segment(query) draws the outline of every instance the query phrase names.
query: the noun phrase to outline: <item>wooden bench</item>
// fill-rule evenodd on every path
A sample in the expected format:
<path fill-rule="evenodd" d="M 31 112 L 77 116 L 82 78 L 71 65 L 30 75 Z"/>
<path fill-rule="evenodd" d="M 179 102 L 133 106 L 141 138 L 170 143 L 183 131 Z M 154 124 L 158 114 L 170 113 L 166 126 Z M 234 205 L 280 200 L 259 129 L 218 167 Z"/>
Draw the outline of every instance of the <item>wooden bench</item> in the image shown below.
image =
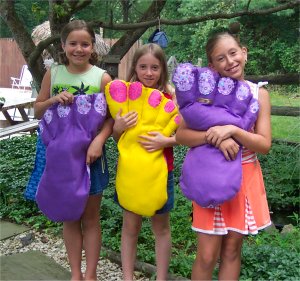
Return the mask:
<path fill-rule="evenodd" d="M 12 134 L 21 133 L 19 132 L 34 131 L 38 126 L 39 120 L 29 120 L 31 121 L 22 122 L 15 125 L 13 125 L 0 129 L 0 138 L 12 135 Z"/>

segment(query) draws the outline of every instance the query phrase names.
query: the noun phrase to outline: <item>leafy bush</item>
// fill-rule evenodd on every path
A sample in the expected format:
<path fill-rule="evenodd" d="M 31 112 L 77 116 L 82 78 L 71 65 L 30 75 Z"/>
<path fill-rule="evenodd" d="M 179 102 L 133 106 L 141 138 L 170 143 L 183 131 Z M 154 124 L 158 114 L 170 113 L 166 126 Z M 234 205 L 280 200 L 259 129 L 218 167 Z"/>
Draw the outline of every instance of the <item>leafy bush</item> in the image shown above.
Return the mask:
<path fill-rule="evenodd" d="M 0 166 L 0 218 L 15 222 L 55 231 L 57 234 L 61 229 L 61 224 L 49 221 L 41 213 L 34 202 L 24 200 L 23 193 L 34 163 L 36 135 L 19 137 L 0 141 L 0 153 L 1 157 Z M 243 249 L 243 264 L 241 276 L 241 280 L 259 280 L 264 279 L 271 280 L 292 279 L 297 274 L 297 262 L 299 258 L 299 248 L 294 241 L 299 241 L 299 227 L 292 232 L 284 236 L 277 233 L 271 234 L 265 233 L 246 239 Z M 174 148 L 175 154 L 175 207 L 171 215 L 172 243 L 173 241 L 170 272 L 189 278 L 196 251 L 196 235 L 191 229 L 190 213 L 192 209 L 191 204 L 181 193 L 178 185 L 181 166 L 188 148 L 181 146 Z M 298 191 L 298 187 L 292 179 L 296 178 L 299 173 L 299 165 L 296 160 L 296 148 L 288 146 L 274 144 L 270 156 L 263 156 L 261 160 L 266 179 L 269 201 L 272 208 L 285 209 L 289 203 L 293 205 L 296 200 L 295 195 Z M 104 194 L 101 207 L 101 219 L 103 236 L 103 246 L 116 251 L 120 251 L 122 220 L 122 209 L 114 202 L 114 185 L 117 159 L 118 155 L 116 145 L 113 140 L 109 139 L 106 146 L 110 175 L 110 183 Z M 155 265 L 154 244 L 154 239 L 151 229 L 150 219 L 144 219 L 143 226 L 139 237 L 138 250 L 138 259 Z M 294 216 L 299 221 L 299 217 L 294 212 Z"/>
<path fill-rule="evenodd" d="M 277 231 L 269 233 L 264 232 L 257 236 L 249 237 L 243 246 L 242 253 L 242 259 L 241 280 L 297 280 L 300 275 L 299 265 L 300 257 L 300 243 L 293 243 L 300 240 L 300 235 L 299 229 L 295 229 L 289 233 L 281 234 Z"/>
<path fill-rule="evenodd" d="M 299 146 L 292 146 L 283 143 L 279 144 L 273 144 L 272 148 L 268 155 L 259 155 L 259 159 L 261 163 L 267 192 L 268 200 L 271 210 L 294 210 L 299 209 L 299 205 L 300 201 L 299 196 L 299 173 L 300 169 L 299 156 Z"/>
<path fill-rule="evenodd" d="M 0 209 L 0 219 L 7 219 L 19 223 L 23 223 L 31 225 L 37 228 L 58 226 L 58 224 L 48 221 L 45 217 L 38 209 L 35 202 L 29 201 L 24 199 L 23 194 L 24 191 L 34 164 L 35 149 L 36 143 L 36 135 L 29 136 L 17 137 L 0 141 L 0 153 L 1 157 L 0 166 L 0 202 L 1 206 Z"/>

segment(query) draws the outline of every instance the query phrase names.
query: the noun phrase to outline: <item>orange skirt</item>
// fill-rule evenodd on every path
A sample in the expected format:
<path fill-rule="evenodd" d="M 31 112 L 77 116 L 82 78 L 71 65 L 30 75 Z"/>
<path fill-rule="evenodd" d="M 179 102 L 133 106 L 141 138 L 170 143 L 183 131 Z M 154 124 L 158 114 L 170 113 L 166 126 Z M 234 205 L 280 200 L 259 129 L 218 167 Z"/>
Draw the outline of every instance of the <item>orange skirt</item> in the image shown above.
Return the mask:
<path fill-rule="evenodd" d="M 259 162 L 256 161 L 251 163 L 242 164 L 242 170 L 243 172 L 241 188 L 234 198 L 214 208 L 202 208 L 193 201 L 193 218 L 192 229 L 197 232 L 219 235 L 224 235 L 228 234 L 228 231 L 234 231 L 243 234 L 257 234 L 259 230 L 263 229 L 271 224 L 270 216 L 261 168 Z"/>

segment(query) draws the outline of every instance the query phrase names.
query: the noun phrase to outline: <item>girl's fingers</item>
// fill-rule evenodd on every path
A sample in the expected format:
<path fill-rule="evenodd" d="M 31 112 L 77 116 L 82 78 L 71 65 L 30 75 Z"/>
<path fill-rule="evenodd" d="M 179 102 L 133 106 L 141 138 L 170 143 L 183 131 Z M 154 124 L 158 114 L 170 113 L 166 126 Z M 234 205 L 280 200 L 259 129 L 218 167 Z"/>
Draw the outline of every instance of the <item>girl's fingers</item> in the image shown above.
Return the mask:
<path fill-rule="evenodd" d="M 223 153 L 226 160 L 229 161 L 232 159 L 230 158 L 228 152 L 225 150 Z"/>
<path fill-rule="evenodd" d="M 149 140 L 150 140 L 150 138 L 144 135 L 139 135 L 138 137 L 142 139 Z"/>
<path fill-rule="evenodd" d="M 218 149 L 222 141 L 221 139 L 217 139 L 216 144 L 216 146 Z"/>
<path fill-rule="evenodd" d="M 120 108 L 116 115 L 116 117 L 121 117 L 122 112 L 122 108 Z"/>
<path fill-rule="evenodd" d="M 230 159 L 225 158 L 228 160 L 234 160 L 235 158 L 235 154 L 232 150 L 228 150 L 228 158 Z"/>
<path fill-rule="evenodd" d="M 68 104 L 73 103 L 74 97 L 72 94 L 65 92 L 63 92 L 57 96 L 57 102 L 58 102 L 65 105 Z"/>
<path fill-rule="evenodd" d="M 138 113 L 137 115 L 137 112 L 133 111 L 131 111 L 129 112 L 123 116 L 125 119 L 131 119 L 137 117 Z"/>

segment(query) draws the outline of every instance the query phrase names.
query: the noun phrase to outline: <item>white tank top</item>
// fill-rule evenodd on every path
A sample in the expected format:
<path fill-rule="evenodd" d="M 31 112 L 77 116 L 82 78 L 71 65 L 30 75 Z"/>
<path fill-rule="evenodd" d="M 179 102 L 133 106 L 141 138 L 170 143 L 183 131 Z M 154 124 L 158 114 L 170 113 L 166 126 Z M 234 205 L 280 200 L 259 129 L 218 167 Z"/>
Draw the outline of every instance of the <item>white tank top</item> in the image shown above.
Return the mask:
<path fill-rule="evenodd" d="M 257 154 L 244 147 L 243 146 L 242 153 L 242 164 L 249 163 L 257 161 Z M 260 82 L 257 84 L 253 83 L 249 81 L 246 81 L 250 87 L 252 93 L 254 98 L 255 98 L 258 100 L 259 89 L 260 87 L 265 85 L 269 83 L 267 82 Z M 254 131 L 255 123 L 254 126 L 249 131 L 254 133 Z"/>

